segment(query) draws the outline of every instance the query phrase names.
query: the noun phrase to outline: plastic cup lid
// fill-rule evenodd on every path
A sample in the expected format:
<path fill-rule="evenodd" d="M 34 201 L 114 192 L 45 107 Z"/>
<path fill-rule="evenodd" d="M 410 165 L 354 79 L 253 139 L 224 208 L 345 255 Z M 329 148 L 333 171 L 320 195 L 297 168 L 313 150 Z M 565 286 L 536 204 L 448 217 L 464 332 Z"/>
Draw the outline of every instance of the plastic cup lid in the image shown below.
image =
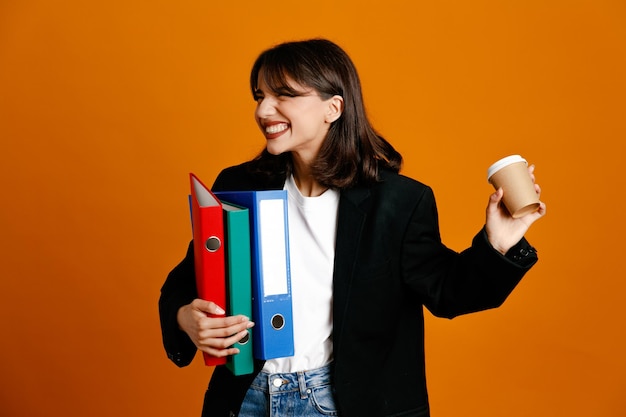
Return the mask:
<path fill-rule="evenodd" d="M 487 180 L 489 180 L 494 173 L 508 165 L 519 162 L 523 162 L 527 164 L 527 161 L 519 155 L 511 155 L 501 159 L 490 166 L 487 173 Z"/>

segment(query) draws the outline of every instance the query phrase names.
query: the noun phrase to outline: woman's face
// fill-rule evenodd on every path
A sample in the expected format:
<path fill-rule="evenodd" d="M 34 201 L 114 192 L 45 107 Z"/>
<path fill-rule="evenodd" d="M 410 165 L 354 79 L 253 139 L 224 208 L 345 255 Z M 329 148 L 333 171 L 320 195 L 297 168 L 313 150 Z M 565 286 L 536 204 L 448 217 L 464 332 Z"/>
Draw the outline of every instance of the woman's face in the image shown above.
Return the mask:
<path fill-rule="evenodd" d="M 331 123 L 341 115 L 342 99 L 336 96 L 324 101 L 315 90 L 300 85 L 294 82 L 289 82 L 289 86 L 298 93 L 293 95 L 286 92 L 282 94 L 277 94 L 271 91 L 260 76 L 255 96 L 257 103 L 255 118 L 267 142 L 266 146 L 269 153 L 276 155 L 286 152 L 290 152 L 305 162 L 311 162 L 316 156 L 328 132 Z"/>

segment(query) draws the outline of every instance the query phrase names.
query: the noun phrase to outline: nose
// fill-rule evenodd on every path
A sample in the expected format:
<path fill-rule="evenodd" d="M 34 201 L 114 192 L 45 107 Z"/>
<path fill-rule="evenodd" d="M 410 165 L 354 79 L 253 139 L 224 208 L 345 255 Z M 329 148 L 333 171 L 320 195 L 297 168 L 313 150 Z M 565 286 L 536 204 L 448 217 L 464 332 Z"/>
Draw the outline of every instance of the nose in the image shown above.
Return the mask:
<path fill-rule="evenodd" d="M 274 100 L 270 97 L 266 97 L 259 99 L 255 112 L 255 115 L 258 120 L 264 119 L 276 114 L 276 110 Z"/>

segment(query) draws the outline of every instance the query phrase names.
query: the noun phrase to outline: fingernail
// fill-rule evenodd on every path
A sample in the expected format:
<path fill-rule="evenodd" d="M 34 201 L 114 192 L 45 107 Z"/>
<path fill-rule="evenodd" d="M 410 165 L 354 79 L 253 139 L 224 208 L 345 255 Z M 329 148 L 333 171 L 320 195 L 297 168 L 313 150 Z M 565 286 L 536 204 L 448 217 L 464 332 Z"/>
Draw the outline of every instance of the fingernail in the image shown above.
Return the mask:
<path fill-rule="evenodd" d="M 255 324 L 254 322 L 250 321 L 247 325 L 247 327 L 248 329 L 254 326 Z"/>
<path fill-rule="evenodd" d="M 216 306 L 215 310 L 215 314 L 225 314 L 225 312 L 221 307 L 217 306 Z"/>

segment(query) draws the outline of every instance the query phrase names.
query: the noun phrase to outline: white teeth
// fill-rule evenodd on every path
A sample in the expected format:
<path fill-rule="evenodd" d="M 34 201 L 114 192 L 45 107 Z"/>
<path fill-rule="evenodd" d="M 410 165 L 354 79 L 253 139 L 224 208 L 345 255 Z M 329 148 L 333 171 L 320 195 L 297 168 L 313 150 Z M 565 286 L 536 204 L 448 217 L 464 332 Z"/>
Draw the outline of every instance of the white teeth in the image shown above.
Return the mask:
<path fill-rule="evenodd" d="M 281 132 L 287 129 L 288 128 L 288 124 L 284 123 L 279 123 L 281 124 L 269 125 L 271 126 L 266 126 L 265 131 L 269 134 L 273 134 Z"/>

